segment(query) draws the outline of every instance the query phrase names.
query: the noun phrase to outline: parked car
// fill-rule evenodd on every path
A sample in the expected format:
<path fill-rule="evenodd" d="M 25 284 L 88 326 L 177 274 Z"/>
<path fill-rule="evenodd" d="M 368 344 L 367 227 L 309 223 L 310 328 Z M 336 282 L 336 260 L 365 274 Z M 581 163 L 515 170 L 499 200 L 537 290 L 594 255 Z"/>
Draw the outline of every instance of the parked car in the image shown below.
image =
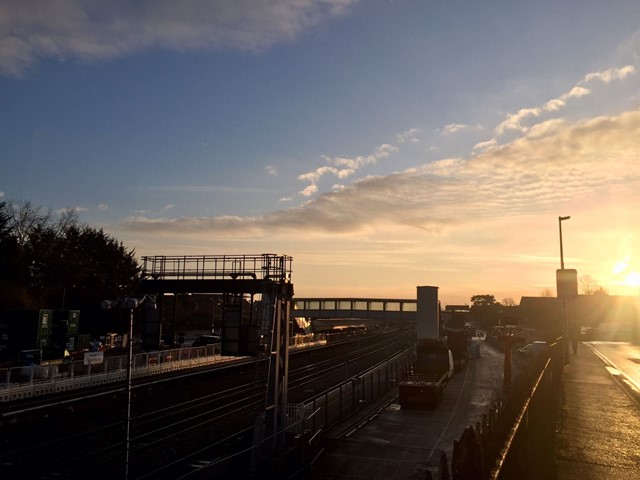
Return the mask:
<path fill-rule="evenodd" d="M 199 337 L 192 343 L 192 347 L 199 347 L 208 345 L 221 343 L 221 337 L 216 335 L 204 335 Z"/>

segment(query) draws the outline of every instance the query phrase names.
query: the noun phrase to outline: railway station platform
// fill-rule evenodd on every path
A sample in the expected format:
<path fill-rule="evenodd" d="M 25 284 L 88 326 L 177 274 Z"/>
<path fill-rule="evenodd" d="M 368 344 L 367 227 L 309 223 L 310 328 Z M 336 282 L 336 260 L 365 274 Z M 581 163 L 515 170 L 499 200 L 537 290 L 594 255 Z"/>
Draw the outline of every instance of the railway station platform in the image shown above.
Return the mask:
<path fill-rule="evenodd" d="M 640 478 L 640 401 L 621 376 L 587 344 L 579 344 L 578 353 L 570 355 L 570 363 L 564 367 L 564 371 L 557 423 L 556 448 L 556 480 L 593 480 L 597 479 L 636 480 Z"/>

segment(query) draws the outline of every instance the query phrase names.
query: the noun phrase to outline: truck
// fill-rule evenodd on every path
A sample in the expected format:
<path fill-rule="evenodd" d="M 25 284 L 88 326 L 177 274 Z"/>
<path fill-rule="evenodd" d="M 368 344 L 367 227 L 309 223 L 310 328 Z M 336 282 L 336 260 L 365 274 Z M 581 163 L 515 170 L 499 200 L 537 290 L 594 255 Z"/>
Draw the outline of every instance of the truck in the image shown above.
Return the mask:
<path fill-rule="evenodd" d="M 446 323 L 445 331 L 447 339 L 447 344 L 453 355 L 455 371 L 457 372 L 464 369 L 469 359 L 468 344 L 469 336 L 465 325 L 464 316 L 456 313 L 455 312 L 447 324 Z"/>
<path fill-rule="evenodd" d="M 416 345 L 417 360 L 410 369 L 406 378 L 399 383 L 399 397 L 401 408 L 406 409 L 436 409 L 441 400 L 445 386 L 454 373 L 454 362 L 452 353 L 446 345 L 440 342 L 429 340 L 422 340 Z"/>

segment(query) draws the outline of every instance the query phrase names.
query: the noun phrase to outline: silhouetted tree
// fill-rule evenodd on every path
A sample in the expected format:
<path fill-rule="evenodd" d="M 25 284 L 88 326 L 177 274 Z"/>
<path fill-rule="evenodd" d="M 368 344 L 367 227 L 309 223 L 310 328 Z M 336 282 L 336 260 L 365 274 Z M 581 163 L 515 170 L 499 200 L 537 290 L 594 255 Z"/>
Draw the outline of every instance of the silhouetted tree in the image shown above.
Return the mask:
<path fill-rule="evenodd" d="M 479 307 L 496 305 L 497 303 L 494 295 L 483 294 L 485 295 L 475 295 L 471 297 L 472 308 L 475 307 Z"/>
<path fill-rule="evenodd" d="M 609 291 L 603 287 L 601 286 L 597 286 L 595 290 L 593 291 L 593 295 L 609 295 Z"/>
<path fill-rule="evenodd" d="M 516 301 L 512 298 L 510 297 L 506 297 L 508 298 L 504 298 L 501 303 L 505 306 L 508 307 L 512 307 L 517 306 L 517 305 Z"/>
<path fill-rule="evenodd" d="M 607 295 L 608 291 L 596 282 L 591 275 L 586 274 L 579 277 L 579 282 L 580 288 L 583 295 Z"/>
<path fill-rule="evenodd" d="M 96 307 L 102 299 L 136 293 L 139 268 L 134 256 L 134 250 L 130 251 L 119 242 L 99 229 L 79 224 L 75 211 L 69 210 L 57 215 L 40 207 L 35 207 L 29 202 L 1 202 L 0 207 L 0 279 L 3 288 L 0 297 L 0 308 L 73 308 Z"/>
<path fill-rule="evenodd" d="M 488 329 L 497 324 L 500 318 L 502 309 L 500 304 L 495 299 L 494 295 L 485 294 L 483 295 L 475 295 L 471 297 L 471 302 L 470 313 L 474 320 L 485 329 Z"/>

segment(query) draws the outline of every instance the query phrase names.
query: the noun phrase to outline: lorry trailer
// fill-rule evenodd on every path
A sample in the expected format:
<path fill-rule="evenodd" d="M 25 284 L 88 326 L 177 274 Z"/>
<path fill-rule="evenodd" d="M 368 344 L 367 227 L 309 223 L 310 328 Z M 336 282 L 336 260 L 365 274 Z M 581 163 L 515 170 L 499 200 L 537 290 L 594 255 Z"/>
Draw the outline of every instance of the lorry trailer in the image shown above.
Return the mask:
<path fill-rule="evenodd" d="M 436 409 L 441 400 L 445 386 L 454 373 L 454 362 L 452 353 L 447 346 L 439 342 L 430 341 L 426 342 L 422 341 L 417 345 L 417 360 L 408 373 L 407 378 L 399 383 L 399 397 L 402 409 Z"/>

